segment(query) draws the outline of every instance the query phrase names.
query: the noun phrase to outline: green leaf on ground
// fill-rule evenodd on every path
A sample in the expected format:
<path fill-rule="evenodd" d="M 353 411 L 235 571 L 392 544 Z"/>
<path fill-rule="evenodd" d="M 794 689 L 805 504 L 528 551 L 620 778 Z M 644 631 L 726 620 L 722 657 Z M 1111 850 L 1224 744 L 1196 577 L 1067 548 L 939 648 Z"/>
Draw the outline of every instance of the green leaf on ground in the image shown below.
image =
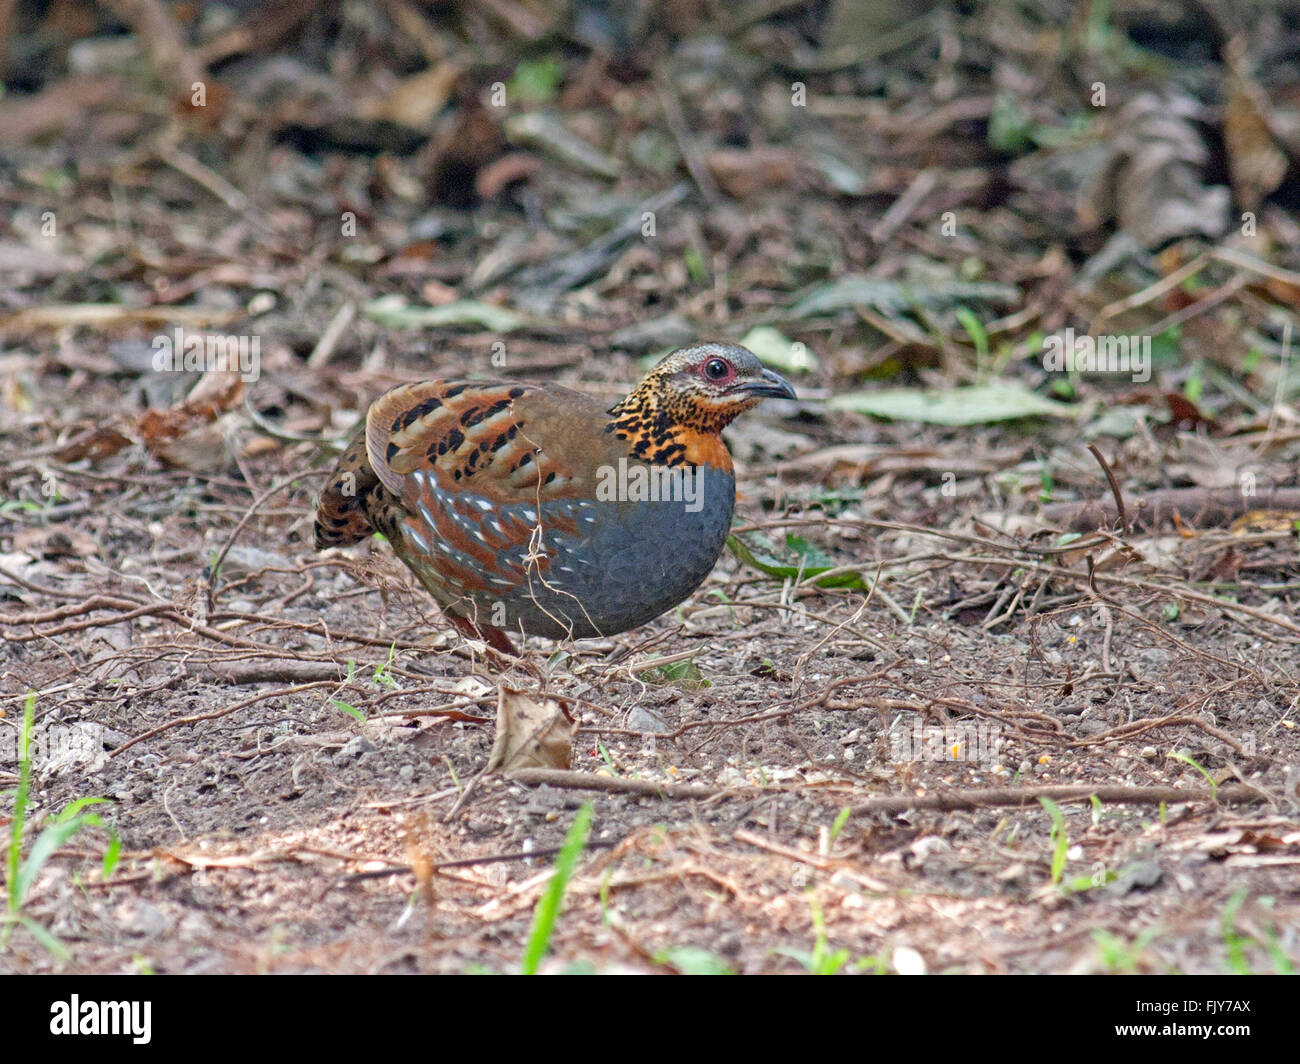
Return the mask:
<path fill-rule="evenodd" d="M 816 576 L 834 567 L 817 551 L 810 558 L 805 555 L 799 561 L 787 562 L 766 553 L 754 550 L 735 535 L 728 537 L 727 546 L 742 563 L 748 565 L 769 576 L 779 579 L 805 579 Z M 818 587 L 865 590 L 867 585 L 860 573 L 849 572 L 837 574 L 817 582 Z M 822 564 L 809 564 L 809 560 L 822 562 Z"/>
<path fill-rule="evenodd" d="M 514 97 L 526 103 L 549 103 L 555 99 L 564 73 L 562 57 L 548 56 L 537 59 L 524 59 L 519 62 L 508 85 L 508 97 Z"/>
<path fill-rule="evenodd" d="M 854 392 L 834 397 L 827 402 L 830 408 L 850 410 L 889 420 L 912 421 L 952 426 L 977 425 L 1033 417 L 1071 418 L 1077 415 L 1079 406 L 1050 401 L 1013 380 L 943 390 L 891 389 L 868 392 Z"/>
<path fill-rule="evenodd" d="M 814 354 L 801 342 L 792 342 L 776 329 L 769 326 L 758 326 L 749 331 L 741 341 L 742 345 L 750 350 L 767 366 L 789 373 L 814 372 L 818 367 L 818 362 Z"/>
<path fill-rule="evenodd" d="M 981 303 L 1010 306 L 1021 302 L 1021 292 L 1015 286 L 993 282 L 947 281 L 906 284 L 894 281 L 874 279 L 858 275 L 848 275 L 831 282 L 817 286 L 805 291 L 785 316 L 791 320 L 862 306 L 869 307 L 889 317 L 905 314 L 915 306 L 938 312 L 948 310 L 965 303 Z"/>
<path fill-rule="evenodd" d="M 471 299 L 460 300 L 441 306 L 411 305 L 401 296 L 389 295 L 372 301 L 365 306 L 364 312 L 367 317 L 387 327 L 401 329 L 412 329 L 459 325 L 480 327 L 487 330 L 505 333 L 517 330 L 528 324 L 528 319 L 508 309 Z"/>

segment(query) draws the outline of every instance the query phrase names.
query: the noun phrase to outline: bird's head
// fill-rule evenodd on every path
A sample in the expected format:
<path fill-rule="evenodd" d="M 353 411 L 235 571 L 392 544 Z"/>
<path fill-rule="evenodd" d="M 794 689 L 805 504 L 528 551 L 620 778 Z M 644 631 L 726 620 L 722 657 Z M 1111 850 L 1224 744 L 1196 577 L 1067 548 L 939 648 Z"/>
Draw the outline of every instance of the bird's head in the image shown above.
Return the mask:
<path fill-rule="evenodd" d="M 647 376 L 640 387 L 652 386 L 668 396 L 677 396 L 699 407 L 701 411 L 723 417 L 722 425 L 766 398 L 795 399 L 796 395 L 791 385 L 780 375 L 766 368 L 752 352 L 742 346 L 713 342 L 707 342 L 677 350 L 661 360 Z"/>
<path fill-rule="evenodd" d="M 653 461 L 721 462 L 713 457 L 719 447 L 725 453 L 719 434 L 737 416 L 767 398 L 795 399 L 797 394 L 782 376 L 764 367 L 755 354 L 740 345 L 707 342 L 676 350 L 660 361 L 631 393 L 610 411 L 613 418 L 607 430 L 634 442 L 633 455 Z"/>

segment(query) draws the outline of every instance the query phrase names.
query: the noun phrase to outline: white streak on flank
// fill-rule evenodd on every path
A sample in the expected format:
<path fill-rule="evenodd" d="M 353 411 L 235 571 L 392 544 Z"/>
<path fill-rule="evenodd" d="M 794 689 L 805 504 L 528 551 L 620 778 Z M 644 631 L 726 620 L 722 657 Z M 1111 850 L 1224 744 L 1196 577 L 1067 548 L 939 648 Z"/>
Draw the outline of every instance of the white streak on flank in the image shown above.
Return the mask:
<path fill-rule="evenodd" d="M 405 535 L 423 552 L 427 554 L 431 552 L 430 546 L 423 537 L 416 529 L 416 522 L 406 522 Z"/>

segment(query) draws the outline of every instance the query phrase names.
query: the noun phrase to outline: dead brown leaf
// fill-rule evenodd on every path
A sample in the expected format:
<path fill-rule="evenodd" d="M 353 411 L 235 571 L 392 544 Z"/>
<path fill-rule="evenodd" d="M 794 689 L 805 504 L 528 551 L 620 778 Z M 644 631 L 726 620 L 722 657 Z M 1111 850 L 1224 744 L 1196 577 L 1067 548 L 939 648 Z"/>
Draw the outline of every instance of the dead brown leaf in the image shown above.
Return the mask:
<path fill-rule="evenodd" d="M 571 767 L 571 746 L 576 723 L 563 702 L 552 698 L 537 700 L 524 692 L 508 688 L 500 685 L 494 744 L 487 763 L 487 771 L 510 770 L 530 767 L 567 769 Z"/>
<path fill-rule="evenodd" d="M 754 148 L 750 149 L 721 149 L 710 153 L 706 161 L 710 172 L 720 188 L 729 195 L 738 199 L 746 199 L 768 188 L 796 186 L 801 174 L 801 156 L 795 151 L 779 148 Z"/>
<path fill-rule="evenodd" d="M 1146 248 L 1156 248 L 1178 237 L 1196 235 L 1217 238 L 1227 230 L 1230 205 L 1229 189 L 1219 186 L 1206 186 L 1203 173 L 1210 154 L 1196 126 L 1201 106 L 1188 95 L 1171 92 L 1165 94 L 1143 93 L 1120 110 L 1108 141 L 1110 157 L 1088 186 L 1080 212 L 1086 224 L 1113 222 Z"/>
<path fill-rule="evenodd" d="M 88 557 L 100 554 L 99 544 L 88 532 L 65 523 L 51 526 L 21 528 L 13 537 L 13 549 L 35 557 Z"/>
<path fill-rule="evenodd" d="M 1288 165 L 1286 156 L 1276 145 L 1271 128 L 1269 102 L 1263 90 L 1248 72 L 1241 41 L 1233 41 L 1228 48 L 1229 73 L 1224 121 L 1224 135 L 1233 190 L 1241 207 L 1249 211 L 1255 211 L 1264 197 L 1276 189 L 1285 175 Z"/>
<path fill-rule="evenodd" d="M 245 385 L 239 370 L 208 370 L 185 400 L 167 410 L 148 409 L 138 420 L 135 427 L 147 449 L 156 457 L 170 465 L 194 471 L 210 471 L 224 467 L 227 461 L 224 444 L 224 434 L 217 422 L 222 415 L 237 406 L 243 400 Z"/>
<path fill-rule="evenodd" d="M 100 426 L 76 437 L 54 455 L 61 462 L 68 463 L 86 459 L 98 460 L 109 457 L 117 453 L 132 442 L 129 437 L 110 426 Z"/>
<path fill-rule="evenodd" d="M 356 113 L 365 118 L 391 121 L 415 129 L 427 129 L 446 103 L 464 69 L 453 63 L 445 62 L 404 78 L 389 92 L 382 96 L 359 101 Z"/>

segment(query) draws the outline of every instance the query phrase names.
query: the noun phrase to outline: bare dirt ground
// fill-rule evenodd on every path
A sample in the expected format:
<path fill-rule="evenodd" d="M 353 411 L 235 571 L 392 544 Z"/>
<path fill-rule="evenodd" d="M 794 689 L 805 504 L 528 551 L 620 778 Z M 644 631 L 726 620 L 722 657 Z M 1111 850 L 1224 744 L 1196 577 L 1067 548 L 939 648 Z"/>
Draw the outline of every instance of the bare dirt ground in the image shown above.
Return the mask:
<path fill-rule="evenodd" d="M 427 22 L 431 35 L 481 58 L 448 74 L 444 120 L 416 151 L 341 147 L 339 128 L 257 102 L 273 72 L 271 50 L 216 68 L 232 101 L 220 132 L 165 121 L 141 100 L 35 95 L 43 129 L 0 172 L 6 202 L 0 373 L 0 830 L 10 833 L 23 705 L 35 691 L 36 743 L 21 854 L 69 801 L 96 795 L 100 820 L 66 840 L 33 881 L 20 910 L 67 948 L 64 956 L 21 925 L 0 948 L 1 972 L 449 972 L 517 970 L 558 847 L 584 802 L 594 805 L 591 835 L 552 936 L 549 968 L 609 971 L 1290 972 L 1300 961 L 1300 440 L 1289 330 L 1300 279 L 1286 184 L 1255 195 L 1266 242 L 1194 233 L 1160 253 L 1114 252 L 1115 221 L 1077 212 L 1061 163 L 1125 141 L 1118 104 L 1178 80 L 1107 52 L 1086 58 L 1106 70 L 1115 105 L 1068 151 L 1050 138 L 1086 111 L 1092 73 L 1018 51 L 989 79 L 1008 27 L 952 15 L 888 57 L 825 70 L 797 48 L 769 67 L 752 57 L 813 32 L 792 17 L 652 42 L 644 67 L 556 42 L 561 95 L 492 116 L 479 94 L 520 69 L 502 27 Z M 444 374 L 554 380 L 615 398 L 636 381 L 646 356 L 698 335 L 751 338 L 762 327 L 801 400 L 763 405 L 728 433 L 740 473 L 735 550 L 682 608 L 620 638 L 563 645 L 532 639 L 512 663 L 457 635 L 379 540 L 350 553 L 311 551 L 312 500 L 345 433 L 386 385 Z M 568 774 L 485 775 L 501 687 L 563 702 L 577 723 Z M 1055 372 L 1044 366 L 1042 335 L 1098 321 L 1157 339 L 1152 381 Z M 156 370 L 156 338 L 178 328 L 258 337 L 256 378 Z M 379 54 L 375 27 L 315 23 L 299 39 L 304 55 Z M 943 425 L 926 406 L 972 385 L 996 391 L 1001 411 Z M 873 419 L 842 401 L 896 389 L 920 401 L 915 415 Z M 549 135 L 527 133 L 544 118 L 620 163 L 613 175 Z M 335 61 L 343 101 L 396 89 Z M 1211 135 L 1198 189 L 1213 189 L 1223 141 Z M 418 48 L 389 25 L 397 71 Z M 814 106 L 790 111 L 790 81 L 803 77 Z M 1005 128 L 1010 100 L 1026 140 L 1012 150 Z M 481 160 L 456 155 L 477 128 Z"/>

